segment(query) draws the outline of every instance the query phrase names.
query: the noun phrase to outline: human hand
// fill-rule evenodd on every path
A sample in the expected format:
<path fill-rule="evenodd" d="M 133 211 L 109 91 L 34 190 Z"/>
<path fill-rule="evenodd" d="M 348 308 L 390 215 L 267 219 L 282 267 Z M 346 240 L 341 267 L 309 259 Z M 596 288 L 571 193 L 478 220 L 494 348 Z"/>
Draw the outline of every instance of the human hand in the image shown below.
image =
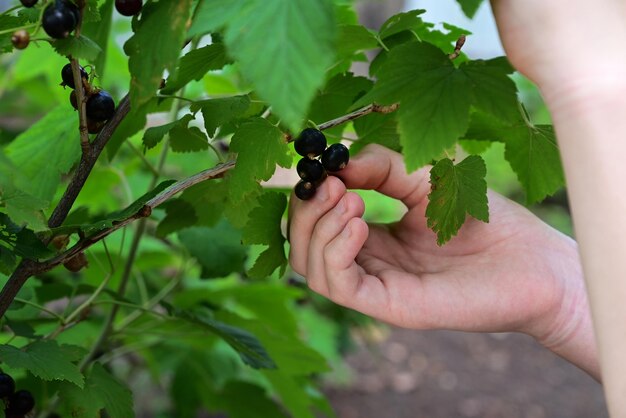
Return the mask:
<path fill-rule="evenodd" d="M 327 178 L 313 199 L 304 202 L 292 196 L 290 207 L 290 261 L 294 270 L 305 277 L 310 288 L 337 303 L 398 326 L 419 329 L 452 329 L 468 331 L 521 331 L 532 335 L 549 347 L 560 344 L 588 314 L 581 272 L 574 241 L 555 231 L 519 205 L 495 193 L 489 192 L 490 224 L 469 219 L 456 237 L 442 247 L 437 246 L 435 234 L 427 228 L 425 214 L 430 188 L 427 168 L 407 175 L 401 155 L 380 146 L 370 145 L 351 160 L 350 164 L 336 177 Z M 368 224 L 363 221 L 364 203 L 357 194 L 346 190 L 346 186 L 359 189 L 373 189 L 402 201 L 408 210 L 399 222 L 387 225 Z"/>

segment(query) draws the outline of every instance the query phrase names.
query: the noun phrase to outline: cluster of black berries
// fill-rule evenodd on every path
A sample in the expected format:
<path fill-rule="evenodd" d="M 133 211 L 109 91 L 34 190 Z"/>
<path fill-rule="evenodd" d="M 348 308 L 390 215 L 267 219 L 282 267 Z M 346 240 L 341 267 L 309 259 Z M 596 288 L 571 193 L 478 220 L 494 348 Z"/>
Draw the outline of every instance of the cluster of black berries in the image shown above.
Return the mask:
<path fill-rule="evenodd" d="M 62 39 L 68 37 L 71 32 L 76 28 L 80 20 L 80 12 L 77 6 L 69 0 L 53 0 L 44 10 L 42 18 L 42 27 L 49 36 L 56 39 Z"/>
<path fill-rule="evenodd" d="M 322 132 L 313 128 L 308 128 L 303 130 L 294 142 L 294 147 L 296 152 L 303 157 L 297 164 L 297 172 L 301 179 L 295 187 L 295 195 L 302 200 L 307 200 L 313 197 L 318 186 L 327 176 L 327 173 L 331 173 L 340 171 L 348 164 L 349 158 L 349 151 L 347 147 L 339 143 L 328 146 L 326 138 Z M 321 155 L 320 159 L 316 158 Z"/>
<path fill-rule="evenodd" d="M 92 88 L 88 81 L 88 74 L 82 66 L 79 67 L 85 89 L 86 101 L 86 111 L 88 132 L 92 134 L 98 133 L 109 119 L 115 114 L 115 104 L 113 99 L 109 93 L 103 90 Z M 74 90 L 75 84 L 71 64 L 67 63 L 61 70 L 62 86 L 67 86 Z M 76 110 L 79 106 L 75 90 L 70 93 L 70 102 Z"/>
<path fill-rule="evenodd" d="M 21 390 L 15 391 L 15 382 L 11 376 L 5 373 L 0 373 L 0 398 L 4 399 L 5 407 L 5 416 L 8 418 L 23 418 L 34 408 L 35 404 L 34 398 L 30 392 L 26 390 Z"/>

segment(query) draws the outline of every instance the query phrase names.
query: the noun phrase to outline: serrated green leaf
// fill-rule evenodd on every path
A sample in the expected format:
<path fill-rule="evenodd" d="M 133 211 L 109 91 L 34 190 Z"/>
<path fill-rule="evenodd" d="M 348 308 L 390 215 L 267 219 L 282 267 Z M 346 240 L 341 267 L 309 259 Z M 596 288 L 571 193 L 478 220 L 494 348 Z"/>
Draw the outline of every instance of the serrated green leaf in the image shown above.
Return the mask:
<path fill-rule="evenodd" d="M 526 121 L 519 115 L 516 123 L 508 126 L 493 118 L 481 113 L 473 113 L 471 127 L 466 134 L 466 138 L 481 140 L 498 141 L 505 143 L 505 157 L 515 172 L 526 194 L 526 201 L 528 205 L 541 201 L 547 196 L 554 194 L 558 189 L 564 186 L 565 180 L 558 147 L 552 126 L 546 125 L 535 126 Z"/>
<path fill-rule="evenodd" d="M 0 249 L 10 252 L 20 257 L 35 260 L 42 259 L 52 254 L 36 235 L 33 231 L 22 226 L 16 224 L 5 214 L 0 212 Z"/>
<path fill-rule="evenodd" d="M 230 197 L 236 201 L 244 199 L 246 195 L 258 190 L 257 182 L 263 180 L 269 180 L 274 173 L 277 164 L 288 169 L 292 162 L 288 145 L 281 131 L 265 119 L 259 118 L 254 118 L 242 124 L 232 137 L 231 144 L 231 151 L 238 153 L 236 167 L 230 173 Z"/>
<path fill-rule="evenodd" d="M 129 67 L 131 74 L 131 82 L 130 99 L 134 108 L 139 108 L 146 104 L 155 94 L 162 80 L 163 70 L 167 69 L 174 73 L 176 64 L 185 36 L 186 25 L 191 4 L 191 0 L 149 2 L 143 6 L 141 17 L 137 22 L 134 35 L 124 44 L 124 49 L 129 57 Z"/>
<path fill-rule="evenodd" d="M 339 58 L 349 57 L 358 52 L 376 48 L 378 45 L 378 41 L 375 35 L 372 31 L 361 25 L 341 25 L 338 27 L 337 46 L 337 54 Z"/>
<path fill-rule="evenodd" d="M 420 9 L 413 10 L 396 14 L 385 21 L 381 26 L 379 30 L 379 35 L 382 40 L 388 37 L 407 30 L 411 30 L 424 24 L 423 20 L 419 17 L 427 11 Z"/>
<path fill-rule="evenodd" d="M 197 220 L 196 225 L 212 227 L 221 219 L 224 210 L 224 206 L 228 190 L 225 182 L 214 179 L 212 180 L 203 182 L 193 186 L 184 191 L 180 197 L 181 200 L 191 204 L 194 208 Z"/>
<path fill-rule="evenodd" d="M 431 170 L 430 175 L 431 191 L 428 196 L 429 202 L 426 210 L 427 224 L 437 235 L 437 245 L 442 245 L 456 235 L 465 221 L 467 214 L 484 222 L 489 222 L 485 163 L 480 156 L 471 155 L 455 166 L 451 159 L 441 159 Z"/>
<path fill-rule="evenodd" d="M 463 11 L 468 18 L 473 18 L 483 2 L 483 0 L 457 0 Z"/>
<path fill-rule="evenodd" d="M 439 157 L 444 150 L 452 146 L 466 132 L 469 125 L 470 106 L 473 105 L 502 119 L 509 121 L 515 117 L 517 103 L 515 86 L 508 77 L 510 67 L 501 59 L 464 63 L 457 69 L 446 54 L 436 47 L 427 43 L 411 42 L 392 49 L 378 73 L 379 81 L 368 95 L 359 101 L 360 104 L 373 101 L 382 104 L 401 103 L 397 112 L 399 134 L 408 169 L 412 171 Z M 494 88 L 499 89 L 494 93 Z"/>
<path fill-rule="evenodd" d="M 143 140 L 142 139 L 144 145 L 147 149 L 151 149 L 155 147 L 163 140 L 164 136 L 168 134 L 174 128 L 181 125 L 186 127 L 190 121 L 194 119 L 194 116 L 190 114 L 187 114 L 179 120 L 159 126 L 151 127 L 147 129 L 144 133 Z"/>
<path fill-rule="evenodd" d="M 275 363 L 256 336 L 248 331 L 226 323 L 215 320 L 191 311 L 182 311 L 178 316 L 186 320 L 190 321 L 207 329 L 213 333 L 219 336 L 234 349 L 237 351 L 244 363 L 254 368 L 272 369 L 277 367 Z"/>
<path fill-rule="evenodd" d="M 84 59 L 90 61 L 95 61 L 102 52 L 103 52 L 100 46 L 92 40 L 81 34 L 78 38 L 71 36 L 67 38 L 55 40 L 52 45 L 55 50 L 61 55 L 62 55 L 79 59 Z"/>
<path fill-rule="evenodd" d="M 247 256 L 247 248 L 241 244 L 241 232 L 235 228 L 226 221 L 224 219 L 213 228 L 203 227 L 194 227 L 185 229 L 178 232 L 178 237 L 183 245 L 187 248 L 190 254 L 198 260 L 202 267 L 202 278 L 214 278 L 223 277 L 235 272 L 239 272 L 243 271 L 245 260 Z"/>
<path fill-rule="evenodd" d="M 173 94 L 192 80 L 200 80 L 208 71 L 221 69 L 227 64 L 233 62 L 227 57 L 224 45 L 220 43 L 216 43 L 191 51 L 181 58 L 175 77 L 168 77 L 165 88 L 160 91 L 164 94 Z"/>
<path fill-rule="evenodd" d="M 63 385 L 60 389 L 60 396 L 64 412 L 69 416 L 77 418 L 101 418 L 101 410 L 106 410 L 107 416 L 111 418 L 132 418 L 135 416 L 133 408 L 133 399 L 131 391 L 123 384 L 107 372 L 99 363 L 95 363 L 87 377 L 84 388 L 82 389 L 69 385 Z"/>
<path fill-rule="evenodd" d="M 7 345 L 0 345 L 0 361 L 13 368 L 22 368 L 27 370 L 35 376 L 47 381 L 56 380 L 62 380 L 70 382 L 82 388 L 84 383 L 84 378 L 77 366 L 71 362 L 73 358 L 68 358 L 68 354 L 54 340 L 40 340 L 22 349 Z"/>
<path fill-rule="evenodd" d="M 350 146 L 350 153 L 355 154 L 359 152 L 366 146 L 373 143 L 379 144 L 398 152 L 401 152 L 400 138 L 397 129 L 397 123 L 394 114 L 385 114 L 374 113 L 353 121 L 354 128 L 359 139 Z"/>
<path fill-rule="evenodd" d="M 92 23 L 99 22 L 101 19 L 99 8 L 99 3 L 103 0 L 87 0 L 83 12 L 83 23 Z M 98 26 L 96 25 L 85 25 L 85 27 L 90 26 Z"/>
<path fill-rule="evenodd" d="M 262 279 L 271 275 L 277 268 L 286 266 L 287 262 L 287 257 L 286 257 L 284 248 L 281 244 L 280 246 L 276 244 L 270 246 L 261 253 L 255 261 L 254 265 L 248 270 L 248 275 L 253 278 Z"/>
<path fill-rule="evenodd" d="M 199 9 L 196 11 L 194 20 L 188 32 L 187 36 L 192 37 L 205 34 L 216 31 L 222 28 L 230 21 L 235 18 L 241 9 L 247 6 L 250 0 L 204 0 L 199 3 Z"/>
<path fill-rule="evenodd" d="M 0 154 L 0 211 L 4 211 L 17 225 L 26 225 L 36 231 L 47 229 L 46 221 L 42 211 L 49 207 L 49 202 L 31 195 L 15 187 L 15 183 L 26 184 L 27 181 L 19 170 L 2 154 Z"/>
<path fill-rule="evenodd" d="M 198 127 L 189 127 L 179 124 L 171 129 L 169 133 L 170 140 L 169 144 L 173 152 L 183 153 L 203 151 L 209 148 L 208 138 Z"/>
<path fill-rule="evenodd" d="M 20 171 L 25 181 L 18 181 L 14 186 L 34 197 L 47 201 L 51 201 L 60 182 L 62 174 L 66 174 L 78 160 L 81 152 L 77 117 L 70 106 L 58 106 L 19 136 L 5 148 L 5 154 Z"/>
<path fill-rule="evenodd" d="M 0 31 L 4 31 L 10 29 L 22 26 L 26 21 L 26 17 L 22 15 L 18 16 L 7 15 L 3 14 L 4 15 L 0 15 Z M 8 32 L 0 35 L 0 53 L 10 52 L 14 49 L 11 41 L 12 32 Z"/>
<path fill-rule="evenodd" d="M 259 96 L 270 103 L 274 112 L 295 132 L 300 127 L 317 89 L 322 85 L 327 68 L 331 65 L 334 59 L 335 31 L 334 8 L 331 0 L 248 0 L 229 20 L 224 37 L 229 53 L 238 60 L 242 74 L 253 83 Z"/>
<path fill-rule="evenodd" d="M 194 113 L 201 109 L 203 115 L 205 128 L 210 138 L 213 137 L 218 127 L 231 122 L 244 115 L 250 107 L 250 100 L 248 96 L 244 95 L 199 101 L 191 105 L 190 110 Z"/>

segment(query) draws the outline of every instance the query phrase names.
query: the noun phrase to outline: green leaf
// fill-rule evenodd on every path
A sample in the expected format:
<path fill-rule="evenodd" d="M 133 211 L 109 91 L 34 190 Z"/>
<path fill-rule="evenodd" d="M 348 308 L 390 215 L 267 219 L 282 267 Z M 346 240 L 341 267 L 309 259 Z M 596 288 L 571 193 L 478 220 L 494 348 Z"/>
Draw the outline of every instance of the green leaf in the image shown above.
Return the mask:
<path fill-rule="evenodd" d="M 222 338 L 227 343 L 239 354 L 244 363 L 256 369 L 262 368 L 267 369 L 271 369 L 276 368 L 276 365 L 265 349 L 255 335 L 243 329 L 212 319 L 200 314 L 189 311 L 182 311 L 178 316 L 197 325 L 201 326 Z"/>
<path fill-rule="evenodd" d="M 0 345 L 0 361 L 7 364 L 10 368 L 24 368 L 40 379 L 48 381 L 57 380 L 62 380 L 70 382 L 82 388 L 84 383 L 84 378 L 76 365 L 71 362 L 77 360 L 71 356 L 68 358 L 68 353 L 53 340 L 42 340 L 36 342 L 21 349 L 8 345 Z"/>
<path fill-rule="evenodd" d="M 0 31 L 4 31 L 10 29 L 22 26 L 27 20 L 25 16 L 16 16 L 6 15 L 2 14 L 4 15 L 0 15 Z M 8 32 L 0 35 L 0 53 L 10 52 L 14 49 L 11 40 L 12 32 Z"/>
<path fill-rule="evenodd" d="M 87 0 L 83 12 L 83 23 L 90 23 L 99 22 L 101 19 L 100 12 L 97 4 L 103 0 Z M 99 26 L 97 25 L 84 25 L 84 27 L 91 26 Z"/>
<path fill-rule="evenodd" d="M 185 36 L 185 29 L 191 4 L 191 0 L 151 2 L 144 5 L 140 19 L 136 22 L 135 33 L 124 45 L 124 49 L 129 57 L 129 67 L 131 74 L 131 83 L 130 98 L 133 107 L 137 109 L 146 104 L 155 94 L 161 82 L 164 68 L 175 73 L 175 67 Z"/>
<path fill-rule="evenodd" d="M 101 418 L 101 410 L 106 410 L 106 416 L 113 418 L 132 418 L 135 416 L 133 408 L 133 400 L 131 391 L 123 384 L 106 371 L 99 363 L 95 363 L 87 377 L 83 390 L 71 385 L 62 385 L 60 391 L 60 396 L 64 412 L 69 416 L 79 418 Z"/>
<path fill-rule="evenodd" d="M 359 139 L 350 146 L 350 153 L 354 155 L 362 150 L 368 144 L 376 143 L 401 153 L 400 138 L 397 129 L 397 123 L 393 114 L 385 114 L 373 113 L 364 117 L 358 119 L 353 122 L 354 128 Z"/>
<path fill-rule="evenodd" d="M 32 230 L 17 225 L 6 215 L 0 212 L 0 251 L 8 251 L 20 257 L 34 260 L 38 260 L 52 254 L 35 234 Z"/>
<path fill-rule="evenodd" d="M 270 276 L 278 267 L 282 268 L 280 275 L 282 275 L 287 264 L 287 259 L 285 253 L 284 246 L 275 244 L 270 246 L 259 255 L 254 264 L 248 272 L 248 275 L 253 278 L 261 279 Z"/>
<path fill-rule="evenodd" d="M 178 120 L 164 125 L 149 128 L 144 132 L 143 141 L 144 146 L 148 149 L 151 149 L 155 147 L 163 140 L 164 136 L 168 134 L 176 127 L 187 127 L 189 122 L 195 118 L 192 114 L 187 114 Z"/>
<path fill-rule="evenodd" d="M 397 14 L 391 17 L 384 22 L 379 30 L 379 35 L 381 39 L 383 39 L 404 31 L 413 29 L 424 24 L 423 20 L 419 17 L 427 11 L 421 9 L 417 9 Z"/>
<path fill-rule="evenodd" d="M 19 181 L 15 186 L 32 196 L 47 201 L 51 201 L 61 180 L 61 175 L 67 173 L 79 159 L 81 152 L 77 117 L 70 106 L 58 106 L 19 136 L 5 148 L 5 154 L 20 171 L 25 181 Z"/>
<path fill-rule="evenodd" d="M 105 0 L 99 8 L 96 9 L 99 15 L 99 23 L 97 24 L 83 25 L 82 32 L 85 36 L 92 40 L 100 47 L 101 51 L 95 59 L 91 60 L 94 65 L 101 80 L 104 78 L 107 54 L 107 45 L 110 37 L 113 11 L 114 0 Z M 97 2 L 91 0 L 89 3 L 90 10 L 97 6 Z"/>
<path fill-rule="evenodd" d="M 427 224 L 437 235 L 437 245 L 442 245 L 456 235 L 463 224 L 467 215 L 471 216 L 484 222 L 489 222 L 487 195 L 487 188 L 485 179 L 486 173 L 486 165 L 480 156 L 471 155 L 456 165 L 449 159 L 441 159 L 431 170 L 430 175 L 431 191 L 428 196 L 429 202 L 426 210 Z"/>
<path fill-rule="evenodd" d="M 473 113 L 471 126 L 465 137 L 478 140 L 500 141 L 505 143 L 505 157 L 515 172 L 526 193 L 526 201 L 528 205 L 541 201 L 547 196 L 554 194 L 558 189 L 564 186 L 565 180 L 558 147 L 552 126 L 546 125 L 535 126 L 525 120 L 518 114 L 518 120 L 515 124 L 508 126 L 484 114 Z"/>
<path fill-rule="evenodd" d="M 194 113 L 201 109 L 203 115 L 205 128 L 208 134 L 211 139 L 215 134 L 217 128 L 233 121 L 244 115 L 250 106 L 250 100 L 248 96 L 244 95 L 199 101 L 191 105 L 190 110 Z"/>
<path fill-rule="evenodd" d="M 230 16 L 224 37 L 229 53 L 238 60 L 242 74 L 253 83 L 259 96 L 270 103 L 273 110 L 291 130 L 295 131 L 299 129 L 317 89 L 322 85 L 326 71 L 334 60 L 335 31 L 334 8 L 331 0 L 248 0 L 237 9 L 237 13 Z"/>
<path fill-rule="evenodd" d="M 85 36 L 81 34 L 78 38 L 71 36 L 67 38 L 54 41 L 52 45 L 57 52 L 62 55 L 79 59 L 83 59 L 94 62 L 103 51 L 99 45 Z"/>
<path fill-rule="evenodd" d="M 181 58 L 175 77 L 168 77 L 165 88 L 160 90 L 164 94 L 172 94 L 176 92 L 192 80 L 200 80 L 208 71 L 221 69 L 227 64 L 231 63 L 231 60 L 227 57 L 224 45 L 220 43 L 216 43 L 191 51 Z"/>
<path fill-rule="evenodd" d="M 178 236 L 181 242 L 188 250 L 191 255 L 196 258 L 203 268 L 202 275 L 203 278 L 212 278 L 223 277 L 235 272 L 239 272 L 243 270 L 245 260 L 247 256 L 247 248 L 241 244 L 241 232 L 235 228 L 226 221 L 223 220 L 213 228 L 203 227 L 194 227 L 185 229 L 179 232 Z"/>
<path fill-rule="evenodd" d="M 161 221 L 157 227 L 156 234 L 159 237 L 165 237 L 171 233 L 178 231 L 182 229 L 194 226 L 198 221 L 195 209 L 192 204 L 180 199 L 173 199 L 160 206 L 166 209 L 166 217 Z"/>
<path fill-rule="evenodd" d="M 442 152 L 451 147 L 466 132 L 469 125 L 469 113 L 472 105 L 503 120 L 512 121 L 518 112 L 515 86 L 508 76 L 511 69 L 507 62 L 502 59 L 464 63 L 457 69 L 446 54 L 436 47 L 427 43 L 411 42 L 392 49 L 378 73 L 379 80 L 370 93 L 360 100 L 359 104 L 375 101 L 382 104 L 401 103 L 397 114 L 399 134 L 408 169 L 412 171 L 441 156 Z"/>
<path fill-rule="evenodd" d="M 257 190 L 257 182 L 263 180 L 268 181 L 274 173 L 277 164 L 288 169 L 292 162 L 289 148 L 281 131 L 265 119 L 259 118 L 252 118 L 240 126 L 233 136 L 231 142 L 231 151 L 238 153 L 236 167 L 229 174 L 231 183 L 230 187 L 231 197 L 236 201 L 244 199 L 247 195 Z"/>
<path fill-rule="evenodd" d="M 204 0 L 199 3 L 199 7 L 195 14 L 194 20 L 188 32 L 187 36 L 192 37 L 205 34 L 216 31 L 222 28 L 233 19 L 236 18 L 239 11 L 246 6 L 249 0 Z"/>
<path fill-rule="evenodd" d="M 473 18 L 476 13 L 481 5 L 483 1 L 484 0 L 457 0 L 463 11 L 468 18 Z"/>
<path fill-rule="evenodd" d="M 338 58 L 344 58 L 349 57 L 358 52 L 373 49 L 378 47 L 378 41 L 375 35 L 372 31 L 361 25 L 340 25 L 338 28 L 338 35 L 336 45 Z"/>
<path fill-rule="evenodd" d="M 203 151 L 209 148 L 208 138 L 198 127 L 189 127 L 179 124 L 171 129 L 170 134 L 170 147 L 173 152 L 183 153 Z"/>
<path fill-rule="evenodd" d="M 8 216 L 18 225 L 27 225 L 34 230 L 42 230 L 47 229 L 46 221 L 43 212 L 49 205 L 48 201 L 33 196 L 15 187 L 14 184 L 19 181 L 24 185 L 26 181 L 21 174 L 21 173 L 4 155 L 0 154 L 0 210 L 5 211 Z"/>

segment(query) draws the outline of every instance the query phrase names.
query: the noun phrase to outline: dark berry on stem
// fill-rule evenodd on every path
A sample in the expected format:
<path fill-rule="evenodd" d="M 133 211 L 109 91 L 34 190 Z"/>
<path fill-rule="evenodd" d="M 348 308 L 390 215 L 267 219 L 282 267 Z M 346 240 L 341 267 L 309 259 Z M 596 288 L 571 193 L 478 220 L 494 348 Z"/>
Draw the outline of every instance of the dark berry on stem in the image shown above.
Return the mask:
<path fill-rule="evenodd" d="M 319 155 L 325 150 L 327 143 L 326 138 L 322 132 L 313 128 L 305 128 L 300 134 L 294 142 L 295 151 L 300 155 L 304 157 L 314 158 Z"/>
<path fill-rule="evenodd" d="M 38 1 L 39 0 L 20 0 L 21 4 L 25 7 L 29 8 L 34 6 Z"/>
<path fill-rule="evenodd" d="M 111 118 L 115 112 L 115 104 L 110 94 L 103 90 L 100 91 L 90 96 L 86 104 L 86 114 L 88 118 L 94 121 L 105 121 Z"/>
<path fill-rule="evenodd" d="M 125 16 L 132 16 L 137 14 L 141 11 L 143 4 L 143 0 L 115 0 L 115 7 L 117 11 L 121 14 Z"/>
<path fill-rule="evenodd" d="M 349 151 L 347 147 L 340 143 L 329 145 L 329 147 L 323 152 L 321 159 L 322 164 L 325 169 L 329 172 L 334 172 L 342 170 L 348 164 L 349 158 Z"/>
<path fill-rule="evenodd" d="M 17 49 L 21 50 L 26 48 L 29 44 L 30 40 L 30 34 L 25 30 L 19 30 L 15 32 L 14 32 L 11 38 L 12 45 Z"/>
<path fill-rule="evenodd" d="M 95 121 L 88 118 L 87 121 L 88 134 L 96 134 L 100 132 L 106 123 L 107 122 L 101 121 Z"/>
<path fill-rule="evenodd" d="M 32 395 L 29 391 L 25 390 L 19 390 L 12 395 L 9 399 L 8 404 L 8 408 L 6 409 L 7 415 L 14 414 L 26 414 L 32 410 L 35 405 L 35 401 Z"/>
<path fill-rule="evenodd" d="M 55 0 L 44 9 L 42 20 L 42 25 L 46 33 L 51 37 L 57 39 L 62 39 L 67 37 L 77 26 L 80 17 L 80 13 L 76 5 L 66 0 Z"/>
<path fill-rule="evenodd" d="M 297 167 L 297 172 L 301 179 L 304 180 L 315 183 L 322 179 L 325 175 L 325 171 L 323 166 L 319 160 L 315 159 L 311 159 L 304 157 L 298 162 Z"/>
<path fill-rule="evenodd" d="M 296 184 L 294 191 L 296 196 L 297 197 L 302 200 L 309 200 L 315 195 L 316 189 L 315 185 L 311 182 L 302 180 Z"/>
<path fill-rule="evenodd" d="M 61 85 L 67 86 L 73 89 L 75 88 L 75 84 L 72 71 L 71 64 L 67 63 L 61 70 L 62 83 Z M 82 66 L 79 66 L 80 71 L 82 79 L 88 79 L 88 74 Z"/>
<path fill-rule="evenodd" d="M 15 390 L 15 383 L 12 377 L 5 373 L 0 373 L 0 398 L 5 398 L 13 394 Z"/>
<path fill-rule="evenodd" d="M 76 110 L 78 110 L 78 105 L 77 98 L 75 90 L 74 90 L 72 91 L 71 92 L 69 97 L 72 107 Z"/>

